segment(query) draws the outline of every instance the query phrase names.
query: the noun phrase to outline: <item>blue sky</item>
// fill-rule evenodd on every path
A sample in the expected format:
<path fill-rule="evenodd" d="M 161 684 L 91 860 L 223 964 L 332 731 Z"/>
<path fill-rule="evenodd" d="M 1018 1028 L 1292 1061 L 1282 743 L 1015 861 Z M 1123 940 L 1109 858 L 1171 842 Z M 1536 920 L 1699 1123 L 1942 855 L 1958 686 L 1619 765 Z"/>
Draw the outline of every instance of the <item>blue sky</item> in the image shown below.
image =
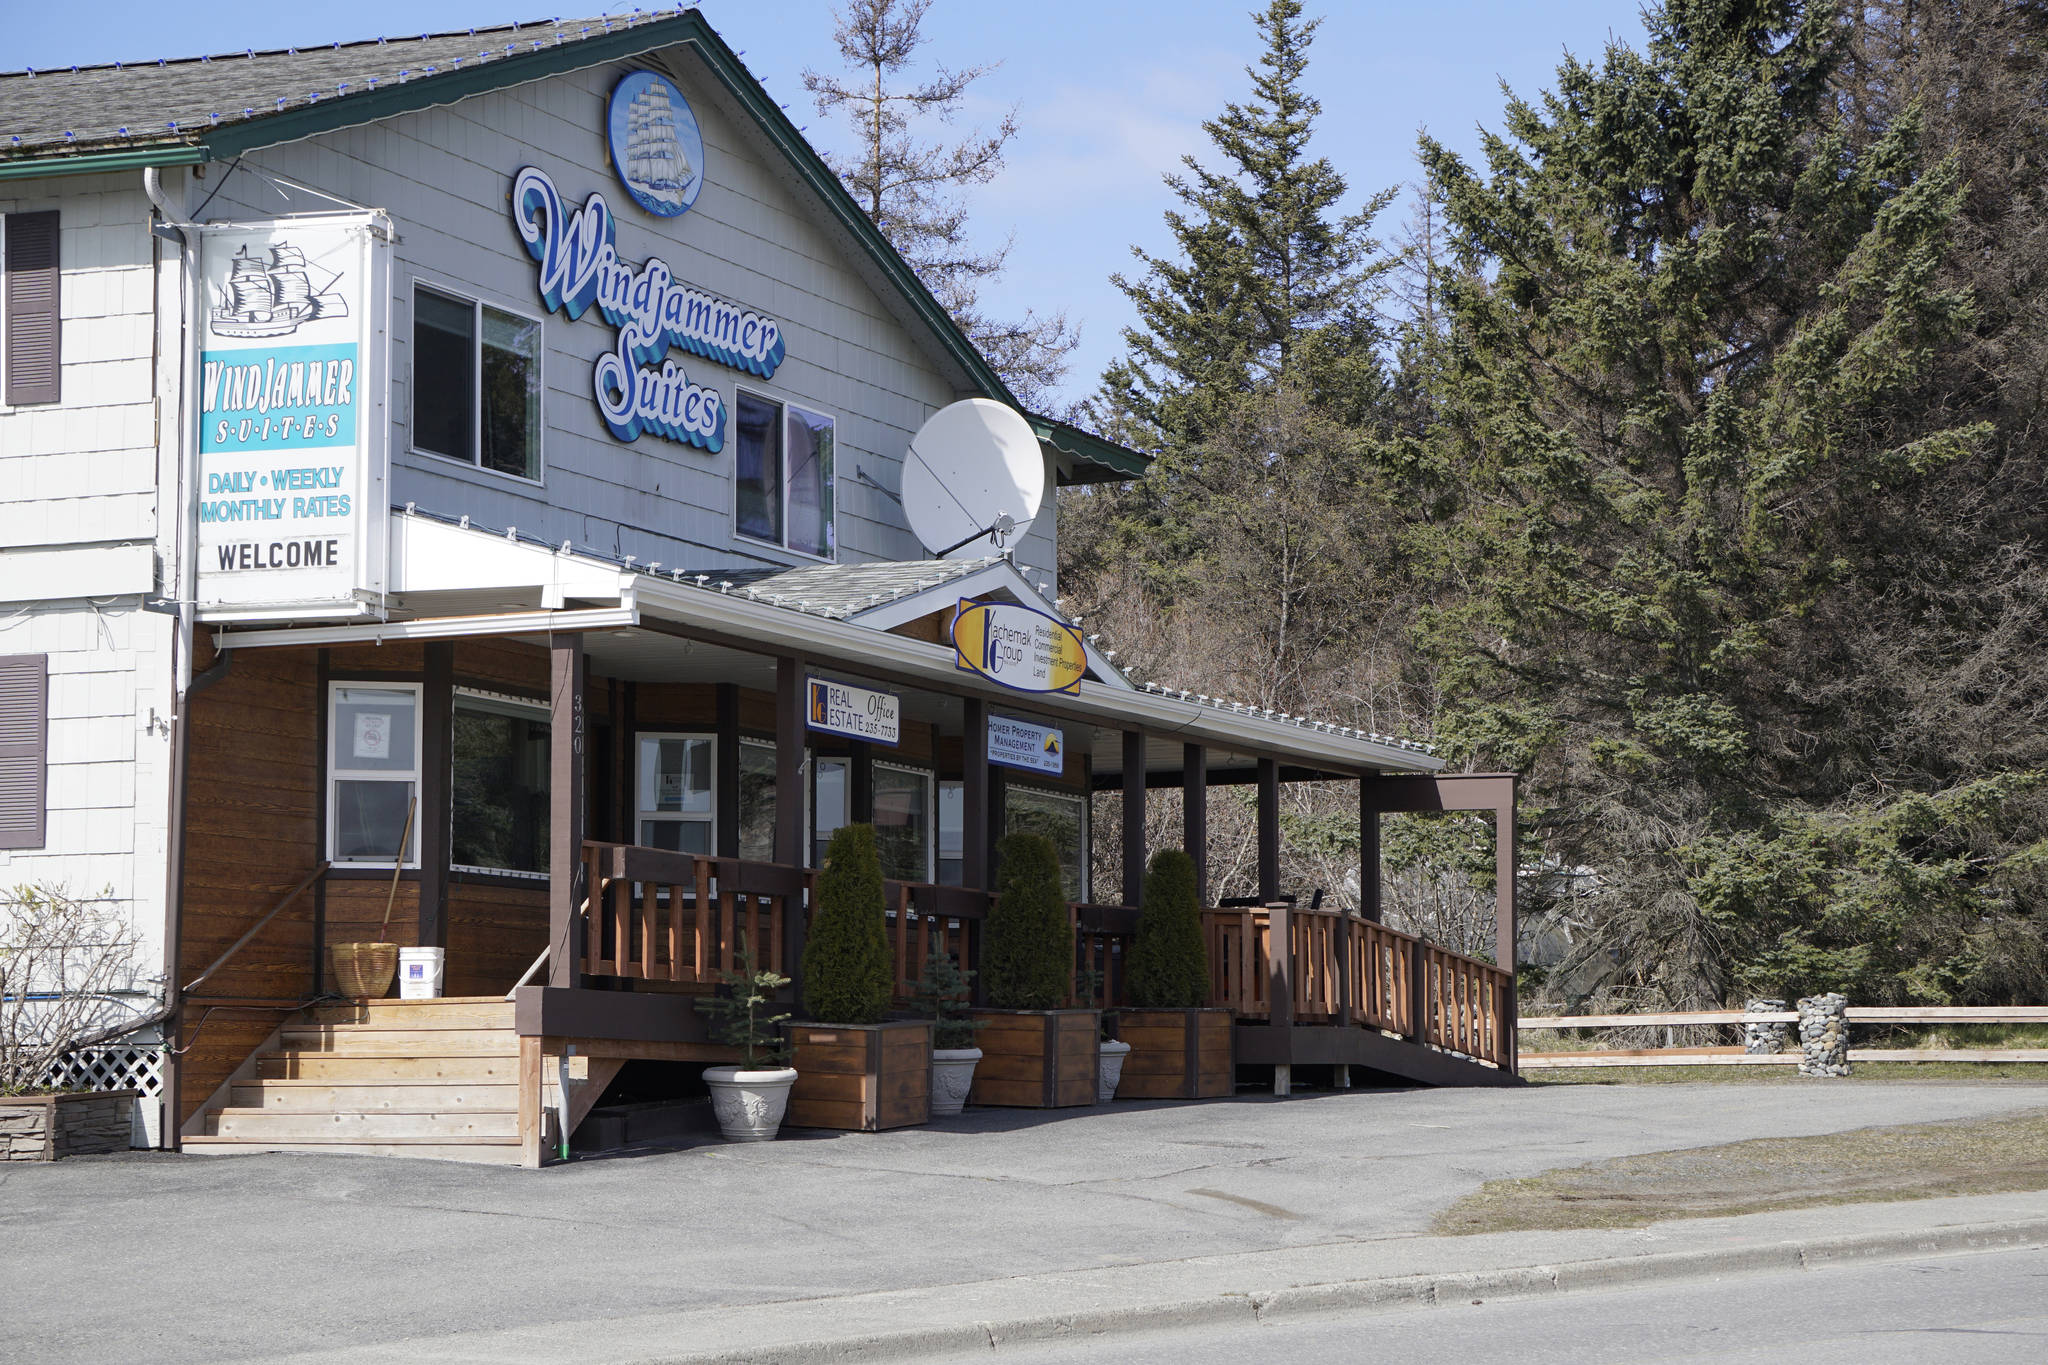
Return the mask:
<path fill-rule="evenodd" d="M 1107 277 L 1133 267 L 1129 248 L 1167 249 L 1162 213 L 1173 202 L 1160 180 L 1184 155 L 1213 156 L 1199 123 L 1249 92 L 1243 67 L 1257 55 L 1249 0 L 1038 0 L 1018 6 L 979 0 L 936 0 L 925 24 L 925 58 L 952 66 L 1002 62 L 975 90 L 960 132 L 1017 106 L 1020 129 L 1002 176 L 972 196 L 973 230 L 986 246 L 1014 236 L 1009 271 L 983 298 L 995 315 L 1065 308 L 1084 335 L 1066 395 L 1082 397 L 1115 354 L 1132 310 Z M 1564 51 L 1596 56 L 1612 37 L 1640 46 L 1644 32 L 1636 0 L 1440 0 L 1427 4 L 1309 2 L 1324 18 L 1305 83 L 1325 106 L 1314 151 L 1331 159 L 1348 179 L 1354 203 L 1376 190 L 1413 181 L 1416 130 L 1423 128 L 1469 155 L 1476 149 L 1478 126 L 1500 127 L 1502 81 L 1530 96 L 1547 86 Z M 360 0 L 335 10 L 242 0 L 181 7 L 116 0 L 93 7 L 86 24 L 70 6 L 6 0 L 0 68 L 137 60 L 488 25 L 544 16 L 491 0 Z M 802 92 L 803 69 L 837 67 L 829 0 L 703 0 L 704 12 L 820 148 L 831 152 L 841 141 Z M 1391 234 L 1403 209 L 1395 207 L 1380 224 Z"/>

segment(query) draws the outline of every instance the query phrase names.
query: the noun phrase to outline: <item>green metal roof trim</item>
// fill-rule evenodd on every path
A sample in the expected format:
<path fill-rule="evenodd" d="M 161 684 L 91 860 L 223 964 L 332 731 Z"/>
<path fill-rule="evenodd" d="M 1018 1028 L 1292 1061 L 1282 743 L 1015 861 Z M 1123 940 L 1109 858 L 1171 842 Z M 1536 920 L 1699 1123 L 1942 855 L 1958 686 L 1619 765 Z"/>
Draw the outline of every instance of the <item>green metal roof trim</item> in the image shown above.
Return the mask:
<path fill-rule="evenodd" d="M 1027 418 L 1040 442 L 1077 461 L 1087 469 L 1065 481 L 1071 484 L 1125 481 L 1143 476 L 1154 457 L 1057 419 L 1026 413 Z"/>
<path fill-rule="evenodd" d="M 669 17 L 624 22 L 617 29 L 329 97 L 200 129 L 125 140 L 117 149 L 102 142 L 92 149 L 49 155 L 31 151 L 0 153 L 0 179 L 119 170 L 227 159 L 257 149 L 450 103 L 472 96 L 677 46 L 691 46 L 741 107 L 875 264 L 981 393 L 1025 411 L 1004 382 L 728 45 L 694 8 Z M 1072 482 L 1120 481 L 1144 473 L 1149 457 L 1064 423 L 1026 413 L 1041 441 L 1078 464 Z"/>

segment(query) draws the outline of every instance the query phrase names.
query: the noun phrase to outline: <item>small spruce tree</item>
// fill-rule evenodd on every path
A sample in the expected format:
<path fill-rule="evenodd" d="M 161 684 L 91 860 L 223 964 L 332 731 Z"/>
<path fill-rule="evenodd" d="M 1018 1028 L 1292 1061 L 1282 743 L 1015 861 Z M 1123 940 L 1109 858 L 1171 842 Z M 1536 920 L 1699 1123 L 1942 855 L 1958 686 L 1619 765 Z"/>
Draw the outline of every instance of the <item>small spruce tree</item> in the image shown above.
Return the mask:
<path fill-rule="evenodd" d="M 1038 1010 L 1061 1008 L 1072 989 L 1075 960 L 1073 933 L 1064 898 L 1057 854 L 1052 842 L 1043 835 L 1019 832 L 1008 835 L 999 842 L 998 900 L 986 923 L 983 968 L 988 1003 L 998 1008 Z"/>
<path fill-rule="evenodd" d="M 1154 854 L 1144 879 L 1141 909 L 1128 967 L 1127 992 L 1134 1006 L 1150 1008 L 1195 1008 L 1205 1002 L 1209 987 L 1209 969 L 1201 928 L 1194 862 L 1188 854 L 1178 849 L 1162 849 Z"/>
<path fill-rule="evenodd" d="M 936 948 L 928 957 L 916 987 L 915 1002 L 920 1012 L 931 1018 L 934 1024 L 934 1047 L 940 1049 L 964 1049 L 974 1047 L 976 1034 L 983 1022 L 968 1017 L 972 972 L 961 969 L 951 954 Z"/>
<path fill-rule="evenodd" d="M 835 832 L 828 846 L 825 867 L 819 879 L 816 910 L 802 958 L 804 1006 L 811 1019 L 840 1024 L 869 1024 L 880 1022 L 888 1011 L 893 993 L 892 966 L 886 928 L 884 892 L 873 826 L 851 823 Z"/>

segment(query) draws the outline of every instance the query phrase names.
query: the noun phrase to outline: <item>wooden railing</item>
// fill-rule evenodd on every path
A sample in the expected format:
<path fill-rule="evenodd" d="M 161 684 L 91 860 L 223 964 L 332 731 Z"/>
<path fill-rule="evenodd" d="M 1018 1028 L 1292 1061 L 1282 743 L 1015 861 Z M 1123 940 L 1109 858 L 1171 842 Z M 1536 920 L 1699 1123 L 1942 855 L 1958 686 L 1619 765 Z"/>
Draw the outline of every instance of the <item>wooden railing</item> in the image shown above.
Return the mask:
<path fill-rule="evenodd" d="M 979 961 L 982 928 L 995 899 L 991 893 L 968 888 L 922 883 L 885 881 L 885 900 L 897 1003 L 906 1005 L 914 998 L 916 986 L 933 951 L 947 952 L 966 970 Z"/>
<path fill-rule="evenodd" d="M 1126 976 L 1129 953 L 1135 939 L 1138 910 L 1121 906 L 1069 903 L 1069 915 L 1075 938 L 1076 956 L 1072 1001 L 1073 1007 L 1111 1009 L 1128 1005 Z"/>
<path fill-rule="evenodd" d="M 582 969 L 586 974 L 683 985 L 711 985 L 720 973 L 735 970 L 742 943 L 750 949 L 755 969 L 789 973 L 784 949 L 790 917 L 803 911 L 816 874 L 804 868 L 672 852 L 639 846 L 589 842 L 584 849 L 588 889 Z"/>
<path fill-rule="evenodd" d="M 1798 1065 L 1803 1055 L 1795 1032 L 1785 1040 L 1784 1051 L 1749 1053 L 1743 1045 L 1677 1046 L 1672 1039 L 1675 1029 L 1719 1028 L 1763 1024 L 1797 1025 L 1797 1010 L 1764 1011 L 1723 1009 L 1566 1016 L 1535 1016 L 1520 1020 L 1518 1027 L 1531 1030 L 1583 1030 L 1662 1029 L 1667 1040 L 1664 1047 L 1524 1052 L 1518 1067 L 1533 1070 L 1603 1067 Z M 1849 1006 L 1843 1011 L 1846 1024 L 1884 1027 L 2013 1025 L 2048 1024 L 2048 1006 Z M 1848 1063 L 1905 1062 L 2048 1063 L 2048 1048 L 1876 1048 L 1851 1046 L 1847 1052 Z"/>
<path fill-rule="evenodd" d="M 1513 982 L 1511 975 L 1490 964 L 1423 942 L 1419 958 L 1422 978 L 1420 996 L 1426 1042 L 1503 1066 L 1515 1065 Z"/>
<path fill-rule="evenodd" d="M 1513 976 L 1494 965 L 1456 953 L 1366 919 L 1356 911 L 1286 908 L 1288 1007 L 1277 1017 L 1289 1023 L 1333 1023 L 1377 1028 L 1512 1069 L 1515 1063 L 1515 1006 Z M 1274 911 L 1255 908 L 1205 910 L 1202 926 L 1211 969 L 1211 1004 L 1229 1007 L 1239 1019 L 1273 1020 L 1271 940 Z"/>

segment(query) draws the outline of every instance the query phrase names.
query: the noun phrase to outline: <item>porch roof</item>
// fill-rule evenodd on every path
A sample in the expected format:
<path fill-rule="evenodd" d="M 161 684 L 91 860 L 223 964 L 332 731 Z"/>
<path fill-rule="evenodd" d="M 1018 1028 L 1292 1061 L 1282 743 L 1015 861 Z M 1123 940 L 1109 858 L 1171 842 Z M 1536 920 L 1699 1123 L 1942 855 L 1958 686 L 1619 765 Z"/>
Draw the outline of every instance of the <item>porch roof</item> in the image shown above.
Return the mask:
<path fill-rule="evenodd" d="M 1297 768 L 1338 778 L 1378 772 L 1439 772 L 1446 763 L 1415 743 L 1225 700 L 1136 685 L 1090 651 L 1093 668 L 1074 694 L 1015 692 L 960 668 L 951 647 L 892 632 L 892 626 L 996 589 L 1045 607 L 1044 599 L 1008 560 L 926 561 L 923 581 L 895 582 L 913 567 L 900 564 L 828 566 L 786 571 L 768 582 L 816 575 L 816 596 L 767 591 L 732 576 L 649 568 L 401 511 L 391 523 L 391 619 L 357 625 L 226 627 L 217 640 L 222 649 L 319 645 L 392 640 L 497 636 L 544 644 L 550 636 L 580 630 L 590 639 L 593 656 L 616 656 L 616 667 L 660 677 L 692 656 L 692 669 L 729 670 L 743 660 L 795 655 L 827 671 L 945 694 L 980 696 L 992 704 L 1103 732 L 1141 730 L 1149 736 L 1147 769 L 1175 766 L 1180 743 L 1201 743 L 1220 752 L 1270 756 Z M 841 609 L 854 584 L 876 597 L 883 581 L 894 582 L 891 597 L 850 612 Z"/>

